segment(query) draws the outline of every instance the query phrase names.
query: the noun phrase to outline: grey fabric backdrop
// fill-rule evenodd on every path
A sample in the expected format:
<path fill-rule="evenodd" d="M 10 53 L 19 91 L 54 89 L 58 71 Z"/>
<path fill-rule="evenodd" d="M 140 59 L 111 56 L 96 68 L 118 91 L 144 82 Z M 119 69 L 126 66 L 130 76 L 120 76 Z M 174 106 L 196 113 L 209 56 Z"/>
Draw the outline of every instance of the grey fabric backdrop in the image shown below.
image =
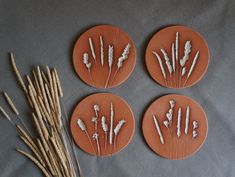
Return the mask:
<path fill-rule="evenodd" d="M 134 111 L 136 123 L 136 130 L 133 139 L 127 148 L 114 157 L 101 159 L 90 156 L 77 148 L 80 161 L 85 177 L 153 177 L 157 176 L 166 177 L 235 177 L 234 163 L 235 157 L 235 96 L 234 92 L 235 84 L 235 49 L 234 39 L 235 31 L 235 0 L 200 0 L 168 1 L 164 0 L 140 1 L 129 0 L 125 1 L 115 1 L 101 0 L 93 1 L 59 0 L 55 1 L 0 0 L 0 90 L 7 90 L 14 99 L 21 112 L 22 116 L 30 126 L 32 121 L 23 94 L 18 85 L 9 65 L 8 52 L 14 51 L 19 68 L 26 75 L 34 65 L 47 65 L 56 67 L 60 74 L 65 94 L 63 100 L 69 115 L 80 100 L 91 93 L 107 91 L 92 88 L 84 84 L 77 76 L 74 71 L 71 60 L 72 49 L 77 38 L 85 30 L 95 25 L 102 24 L 112 24 L 118 26 L 130 34 L 137 47 L 137 65 L 130 78 L 120 86 L 108 91 L 124 98 L 130 105 Z M 178 93 L 187 95 L 199 102 L 204 108 L 208 116 L 209 128 L 208 138 L 200 151 L 193 156 L 185 160 L 173 161 L 162 158 L 153 153 L 144 141 L 141 129 L 142 116 L 149 104 L 158 97 L 170 93 Z M 210 49 L 211 57 L 209 68 L 204 78 L 196 85 L 188 89 L 180 90 L 166 89 L 156 84 L 148 74 L 144 62 L 144 54 L 146 46 L 150 38 L 155 32 L 164 27 L 173 24 L 182 24 L 196 29 L 204 36 L 208 43 Z M 38 169 L 27 159 L 15 152 L 14 148 L 18 147 L 27 150 L 18 138 L 14 128 L 0 115 L 0 177 L 38 177 L 42 176 Z M 10 111 L 1 95 L 0 104 Z"/>

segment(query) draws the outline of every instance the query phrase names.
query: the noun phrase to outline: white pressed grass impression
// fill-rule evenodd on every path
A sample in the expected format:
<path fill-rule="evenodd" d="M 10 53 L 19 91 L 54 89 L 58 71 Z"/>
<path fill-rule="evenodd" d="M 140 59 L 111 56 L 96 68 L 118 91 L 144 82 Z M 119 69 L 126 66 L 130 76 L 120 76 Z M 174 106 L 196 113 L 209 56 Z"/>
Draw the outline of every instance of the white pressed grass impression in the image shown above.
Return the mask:
<path fill-rule="evenodd" d="M 93 44 L 92 38 L 88 37 L 90 38 L 87 40 L 89 40 L 89 44 L 92 55 L 92 56 L 95 61 L 96 62 L 97 62 L 96 59 L 95 50 Z"/>
<path fill-rule="evenodd" d="M 77 124 L 82 131 L 85 132 L 86 135 L 91 146 L 94 153 L 96 154 L 95 149 L 93 145 L 90 137 L 85 124 L 82 119 L 78 118 L 77 123 Z"/>
<path fill-rule="evenodd" d="M 114 148 L 116 152 L 117 146 L 117 137 L 121 129 L 126 122 L 127 121 L 123 119 L 121 120 L 120 120 L 114 129 Z"/>
<path fill-rule="evenodd" d="M 193 122 L 193 126 L 192 139 L 195 139 L 198 135 L 197 129 L 198 127 L 198 123 L 195 119 Z"/>
<path fill-rule="evenodd" d="M 107 59 L 108 67 L 108 74 L 104 87 L 107 88 L 109 84 L 110 85 L 112 86 L 113 82 L 114 81 L 119 70 L 123 67 L 124 61 L 128 59 L 129 57 L 131 47 L 131 43 L 127 43 L 121 55 L 117 60 L 117 67 L 112 78 L 112 81 L 110 78 L 112 73 L 112 69 L 114 60 L 114 48 L 115 46 L 111 44 L 108 45 L 108 52 L 107 56 L 108 60 Z M 105 55 L 105 43 L 104 39 L 102 35 L 99 36 L 100 54 L 100 63 L 103 68 L 104 66 L 106 53 Z M 85 52 L 83 56 L 83 62 L 89 73 L 91 81 L 93 86 L 95 86 L 95 84 L 91 74 L 92 70 L 92 63 L 93 62 L 89 61 L 89 57 L 88 53 Z M 89 37 L 88 40 L 91 53 L 92 57 L 97 64 L 97 55 L 96 55 L 93 41 L 91 37 Z"/>
<path fill-rule="evenodd" d="M 115 78 L 119 70 L 122 68 L 124 61 L 128 59 L 128 56 L 130 52 L 131 46 L 131 45 L 129 42 L 124 49 L 122 54 L 118 59 L 117 64 L 117 68 L 115 72 L 112 80 L 110 85 L 112 85 L 114 80 L 115 80 Z"/>
<path fill-rule="evenodd" d="M 153 116 L 154 124 L 156 129 L 159 136 L 159 137 L 161 144 L 164 144 L 164 140 L 160 127 L 156 116 L 154 114 Z"/>
<path fill-rule="evenodd" d="M 94 84 L 94 82 L 91 72 L 92 63 L 89 61 L 89 57 L 88 53 L 84 53 L 83 56 L 83 62 L 87 69 L 89 73 L 90 78 L 92 83 L 93 86 Z"/>
<path fill-rule="evenodd" d="M 109 80 L 111 75 L 113 62 L 114 48 L 112 45 L 109 45 L 108 50 L 108 64 L 109 70 L 107 79 L 105 84 L 105 88 L 107 88 Z"/>
<path fill-rule="evenodd" d="M 177 124 L 177 133 L 178 139 L 181 135 L 181 120 L 182 108 L 179 108 L 178 111 Z"/>
<path fill-rule="evenodd" d="M 172 76 L 173 75 L 175 82 L 176 87 L 180 87 L 182 86 L 184 87 L 195 69 L 196 64 L 199 57 L 199 51 L 197 51 L 193 59 L 192 65 L 191 65 L 190 69 L 187 69 L 186 66 L 187 61 L 190 59 L 190 54 L 192 49 L 192 45 L 190 40 L 187 40 L 184 45 L 184 54 L 182 58 L 180 60 L 179 55 L 179 32 L 175 32 L 175 40 L 171 45 L 171 61 L 165 49 L 160 49 L 160 50 L 165 61 L 165 66 L 164 65 L 159 54 L 157 52 L 153 51 L 152 52 L 156 57 L 157 58 L 162 75 L 165 81 L 166 87 L 167 85 L 167 78 L 165 70 L 165 67 L 166 67 L 169 73 L 171 84 L 172 87 Z M 186 76 L 185 75 L 187 76 L 183 84 L 181 83 L 182 77 Z"/>
<path fill-rule="evenodd" d="M 108 126 L 106 122 L 106 117 L 104 116 L 102 116 L 101 121 L 102 128 L 105 136 L 104 146 L 105 148 L 105 155 L 107 151 L 107 145 L 108 131 Z"/>

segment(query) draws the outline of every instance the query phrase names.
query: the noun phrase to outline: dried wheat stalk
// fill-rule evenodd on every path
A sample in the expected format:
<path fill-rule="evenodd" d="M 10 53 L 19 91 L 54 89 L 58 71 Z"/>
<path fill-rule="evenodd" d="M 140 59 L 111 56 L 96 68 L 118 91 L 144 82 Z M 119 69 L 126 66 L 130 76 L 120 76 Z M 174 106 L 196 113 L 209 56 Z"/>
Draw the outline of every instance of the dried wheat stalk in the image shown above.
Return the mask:
<path fill-rule="evenodd" d="M 16 115 L 22 126 L 26 129 L 27 133 L 29 133 L 29 135 L 31 135 L 29 130 L 26 125 L 23 121 L 19 116 L 20 112 L 19 114 L 19 111 L 15 105 L 11 97 L 5 92 L 3 92 L 3 94 L 9 106 Z"/>
<path fill-rule="evenodd" d="M 153 51 L 152 53 L 155 55 L 158 61 L 161 71 L 162 74 L 165 81 L 166 86 L 167 85 L 167 81 L 166 78 L 167 80 L 165 70 L 163 65 L 162 60 L 158 54 L 157 52 Z"/>
<path fill-rule="evenodd" d="M 164 140 L 160 127 L 158 123 L 157 117 L 154 115 L 153 114 L 153 118 L 155 127 L 157 130 L 160 140 L 161 144 L 164 144 Z"/>
<path fill-rule="evenodd" d="M 114 136 L 115 134 L 114 139 L 114 146 L 116 152 L 117 149 L 117 137 L 121 129 L 126 122 L 127 121 L 123 119 L 121 120 L 120 120 L 114 129 Z"/>
<path fill-rule="evenodd" d="M 27 99 L 31 107 L 32 107 L 32 102 L 31 102 L 29 97 L 28 96 L 27 92 L 28 92 L 27 88 L 24 82 L 18 69 L 16 65 L 16 64 L 13 53 L 10 53 L 10 59 L 13 70 L 17 78 L 18 82 L 19 82 L 21 87 L 25 93 Z"/>
<path fill-rule="evenodd" d="M 18 110 L 14 104 L 13 101 L 6 92 L 3 92 L 3 94 L 6 100 L 13 111 L 16 115 L 19 115 L 19 111 Z"/>
<path fill-rule="evenodd" d="M 114 49 L 112 45 L 109 45 L 108 52 L 108 61 L 109 71 L 105 86 L 105 88 L 107 88 L 109 80 L 111 75 L 113 62 Z"/>
<path fill-rule="evenodd" d="M 15 124 L 5 110 L 0 106 L 0 111 L 5 117 L 6 118 L 9 120 L 12 125 L 16 125 Z"/>
<path fill-rule="evenodd" d="M 96 57 L 94 48 L 93 43 L 91 38 L 89 36 L 89 44 L 92 54 L 93 58 L 95 61 L 96 63 Z"/>
<path fill-rule="evenodd" d="M 32 114 L 33 120 L 36 126 L 38 135 L 34 138 L 36 139 L 30 137 L 20 126 L 16 125 L 17 130 L 21 136 L 22 141 L 32 150 L 35 156 L 31 155 L 25 155 L 31 159 L 43 171 L 45 176 L 49 174 L 50 177 L 54 176 L 67 177 L 76 177 L 75 168 L 71 157 L 69 151 L 68 143 L 64 133 L 65 129 L 62 122 L 62 117 L 60 103 L 60 99 L 63 95 L 57 71 L 54 69 L 51 70 L 48 66 L 47 68 L 47 72 L 44 72 L 41 68 L 37 67 L 37 73 L 33 70 L 33 79 L 31 80 L 29 76 L 27 76 L 28 84 L 24 89 L 27 96 L 29 102 L 31 102 Z M 81 175 L 80 167 L 78 173 Z M 17 68 L 14 65 L 13 68 Z M 18 75 L 16 71 L 16 75 Z"/>
<path fill-rule="evenodd" d="M 20 84 L 25 93 L 27 93 L 27 89 L 25 84 L 17 67 L 16 66 L 16 65 L 13 53 L 10 53 L 10 58 L 13 69 Z"/>
<path fill-rule="evenodd" d="M 186 79 L 183 85 L 184 87 L 190 77 L 192 73 L 193 72 L 196 65 L 197 61 L 199 57 L 199 52 L 198 50 L 194 57 L 193 62 L 191 66 Z"/>
<path fill-rule="evenodd" d="M 107 140 L 108 126 L 106 122 L 106 117 L 104 116 L 102 116 L 101 121 L 102 128 L 104 132 L 105 136 L 105 140 L 104 144 L 105 148 L 105 153 L 106 155 L 107 145 Z"/>
<path fill-rule="evenodd" d="M 177 126 L 177 133 L 178 139 L 181 135 L 181 114 L 182 110 L 180 107 L 178 110 Z"/>
<path fill-rule="evenodd" d="M 190 111 L 190 107 L 188 106 L 187 106 L 186 113 L 185 126 L 185 133 L 187 136 L 189 127 Z"/>
<path fill-rule="evenodd" d="M 103 39 L 101 35 L 100 37 L 100 54 L 101 56 L 100 57 L 102 67 L 104 64 L 104 48 Z"/>
<path fill-rule="evenodd" d="M 17 149 L 17 151 L 28 158 L 37 165 L 40 170 L 42 171 L 45 176 L 46 177 L 52 177 L 52 175 L 47 171 L 45 167 L 43 167 L 39 161 L 31 155 L 30 154 L 23 151 L 19 149 Z"/>

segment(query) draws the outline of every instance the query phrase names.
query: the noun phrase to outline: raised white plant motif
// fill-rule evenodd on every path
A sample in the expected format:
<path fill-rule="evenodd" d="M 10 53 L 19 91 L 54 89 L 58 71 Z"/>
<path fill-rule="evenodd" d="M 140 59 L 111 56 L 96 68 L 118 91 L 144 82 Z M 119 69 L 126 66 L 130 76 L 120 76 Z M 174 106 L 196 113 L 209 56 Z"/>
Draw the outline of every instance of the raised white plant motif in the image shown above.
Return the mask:
<path fill-rule="evenodd" d="M 178 110 L 177 126 L 177 133 L 178 139 L 181 135 L 181 114 L 182 110 L 180 107 Z"/>
<path fill-rule="evenodd" d="M 92 85 L 94 85 L 94 81 L 92 77 L 91 72 L 92 63 L 90 62 L 89 61 L 89 57 L 88 53 L 84 53 L 83 56 L 83 62 L 87 69 L 89 73 L 90 78 L 92 83 Z"/>
<path fill-rule="evenodd" d="M 109 140 L 110 148 L 112 152 L 113 137 L 113 131 L 114 117 L 114 111 L 113 104 L 111 101 L 110 108 L 110 127 Z"/>
<path fill-rule="evenodd" d="M 162 60 L 158 54 L 157 52 L 153 51 L 152 53 L 155 55 L 158 61 L 159 65 L 161 69 L 162 74 L 165 81 L 166 86 L 167 84 L 166 75 L 165 70 L 163 65 Z"/>
<path fill-rule="evenodd" d="M 186 79 L 183 85 L 184 87 L 190 77 L 192 73 L 193 72 L 196 65 L 197 61 L 199 57 L 199 52 L 198 50 L 194 57 L 193 62 L 191 66 Z"/>
<path fill-rule="evenodd" d="M 194 120 L 193 123 L 193 131 L 192 138 L 195 139 L 198 135 L 197 130 L 198 126 L 198 122 Z"/>
<path fill-rule="evenodd" d="M 112 45 L 109 45 L 108 52 L 108 61 L 109 71 L 107 79 L 105 86 L 105 88 L 107 88 L 109 80 L 111 75 L 113 62 L 114 49 Z"/>
<path fill-rule="evenodd" d="M 104 116 L 102 116 L 101 121 L 102 128 L 104 132 L 105 136 L 105 144 L 104 142 L 105 146 L 105 152 L 106 154 L 107 146 L 107 138 L 108 126 L 106 122 L 106 117 Z"/>
<path fill-rule="evenodd" d="M 122 54 L 118 59 L 117 66 L 117 68 L 114 74 L 113 78 L 111 82 L 111 86 L 112 84 L 115 79 L 116 75 L 121 67 L 123 66 L 124 61 L 128 59 L 128 56 L 130 52 L 131 45 L 128 43 L 125 48 Z"/>
<path fill-rule="evenodd" d="M 156 130 L 157 128 L 157 132 L 159 136 L 161 144 L 164 144 L 164 140 L 160 127 L 158 123 L 157 117 L 154 115 L 153 116 L 154 123 Z"/>
<path fill-rule="evenodd" d="M 82 131 L 85 132 L 85 133 L 92 148 L 94 153 L 96 154 L 95 150 L 90 137 L 87 131 L 86 126 L 82 119 L 78 118 L 77 123 L 77 124 Z"/>
<path fill-rule="evenodd" d="M 115 134 L 114 139 L 114 147 L 116 151 L 117 147 L 116 149 L 117 143 L 117 137 L 121 129 L 126 122 L 127 121 L 123 119 L 121 120 L 120 120 L 114 129 L 114 136 Z"/>
<path fill-rule="evenodd" d="M 187 61 L 190 59 L 190 55 L 192 47 L 191 41 L 189 40 L 185 42 L 184 47 L 184 53 L 183 57 L 179 60 L 179 32 L 176 32 L 175 37 L 176 35 L 175 39 L 171 45 L 171 61 L 165 49 L 160 49 L 160 50 L 165 61 L 165 65 L 169 73 L 170 80 L 171 82 L 171 86 L 173 86 L 172 79 L 172 75 L 173 75 L 175 82 L 176 87 L 180 87 L 182 86 L 184 87 L 190 77 L 191 76 L 196 64 L 199 57 L 199 50 L 195 55 L 190 69 L 187 69 L 186 66 Z M 165 81 L 166 87 L 167 85 L 167 78 L 166 74 L 165 69 L 160 56 L 157 52 L 153 51 L 152 52 L 156 57 L 158 61 L 161 71 L 163 77 Z M 183 84 L 181 83 L 182 77 L 186 76 L 187 73 L 187 76 Z"/>
<path fill-rule="evenodd" d="M 166 120 L 163 122 L 167 129 L 168 128 L 171 126 L 173 117 L 173 110 L 175 105 L 175 101 L 174 100 L 170 100 L 169 102 L 170 106 L 170 108 L 166 114 Z"/>
<path fill-rule="evenodd" d="M 99 134 L 98 133 L 94 133 L 93 136 L 93 140 L 97 141 L 96 142 L 98 153 L 99 157 L 101 155 L 100 151 L 99 138 Z"/>
<path fill-rule="evenodd" d="M 92 38 L 89 38 L 89 43 L 92 55 L 92 56 L 95 61 L 95 63 L 96 61 L 97 63 L 96 58 L 95 52 L 92 40 Z"/>
<path fill-rule="evenodd" d="M 100 52 L 101 56 L 100 57 L 102 67 L 104 64 L 104 48 L 103 39 L 101 35 L 100 37 Z"/>
<path fill-rule="evenodd" d="M 185 126 L 185 133 L 187 136 L 188 132 L 188 127 L 189 129 L 188 125 L 189 126 L 190 112 L 190 108 L 191 107 L 187 106 L 186 113 Z"/>

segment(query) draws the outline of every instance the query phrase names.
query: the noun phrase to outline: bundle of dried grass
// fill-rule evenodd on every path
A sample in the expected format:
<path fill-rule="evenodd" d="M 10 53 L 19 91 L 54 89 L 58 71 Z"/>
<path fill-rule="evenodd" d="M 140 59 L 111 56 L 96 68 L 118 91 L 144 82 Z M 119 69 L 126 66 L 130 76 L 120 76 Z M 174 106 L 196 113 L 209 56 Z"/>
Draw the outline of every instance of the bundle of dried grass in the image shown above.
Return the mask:
<path fill-rule="evenodd" d="M 10 54 L 11 60 L 13 68 L 30 104 L 32 111 L 32 115 L 35 125 L 37 129 L 37 135 L 34 137 L 29 136 L 26 132 L 21 126 L 17 125 L 16 126 L 22 140 L 32 151 L 34 155 L 25 152 L 17 149 L 20 153 L 24 155 L 34 162 L 41 170 L 45 176 L 50 177 L 54 176 L 67 177 L 76 177 L 76 171 L 74 163 L 75 160 L 73 156 L 70 155 L 71 145 L 69 146 L 68 142 L 69 138 L 72 141 L 65 133 L 67 127 L 65 127 L 64 122 L 62 118 L 61 103 L 60 99 L 63 95 L 63 94 L 59 80 L 58 74 L 55 69 L 51 69 L 47 66 L 47 72 L 45 72 L 39 67 L 37 67 L 36 72 L 33 69 L 33 76 L 32 80 L 28 75 L 27 78 L 28 82 L 29 83 L 25 84 L 17 68 L 12 54 Z M 81 170 L 78 161 L 78 172 L 79 176 L 82 176 Z"/>

